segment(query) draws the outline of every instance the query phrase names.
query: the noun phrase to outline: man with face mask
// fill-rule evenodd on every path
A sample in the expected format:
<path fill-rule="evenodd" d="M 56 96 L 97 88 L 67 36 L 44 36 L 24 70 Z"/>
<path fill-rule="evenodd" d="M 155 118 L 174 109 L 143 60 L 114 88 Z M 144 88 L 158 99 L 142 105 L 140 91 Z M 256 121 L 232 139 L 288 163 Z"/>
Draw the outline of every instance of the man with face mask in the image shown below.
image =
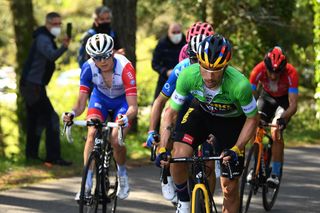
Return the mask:
<path fill-rule="evenodd" d="M 33 42 L 27 59 L 24 65 L 20 82 L 20 92 L 26 104 L 27 120 L 27 132 L 26 155 L 27 160 L 39 160 L 38 150 L 42 131 L 46 128 L 46 157 L 45 161 L 47 165 L 58 164 L 56 165 L 67 166 L 72 163 L 62 159 L 60 153 L 60 134 L 59 117 L 55 111 L 46 93 L 45 87 L 48 85 L 55 69 L 55 62 L 68 48 L 70 40 L 67 35 L 63 37 L 61 47 L 58 47 L 54 39 L 61 34 L 61 27 L 62 23 L 60 14 L 55 12 L 51 12 L 46 15 L 45 25 L 38 28 L 33 34 Z"/>
<path fill-rule="evenodd" d="M 179 54 L 181 49 L 186 43 L 185 35 L 182 32 L 181 25 L 177 23 L 171 23 L 168 28 L 167 35 L 159 40 L 157 45 L 153 53 L 152 63 L 152 67 L 159 75 L 157 84 L 154 96 L 154 99 L 156 99 L 160 93 L 162 88 L 167 80 L 174 67 L 178 64 Z M 158 127 L 155 129 L 158 130 L 159 129 L 159 124 L 157 124 Z"/>
<path fill-rule="evenodd" d="M 86 53 L 85 48 L 87 41 L 91 36 L 99 33 L 103 33 L 107 34 L 113 38 L 114 42 L 114 48 L 118 54 L 125 54 L 125 52 L 123 48 L 121 48 L 118 37 L 116 33 L 112 28 L 111 26 L 112 16 L 112 12 L 109 7 L 103 6 L 101 6 L 96 8 L 94 14 L 93 13 L 94 22 L 91 28 L 84 34 L 82 39 L 81 42 L 81 46 L 79 50 L 78 57 L 78 61 L 80 68 L 81 68 L 84 62 L 88 60 L 91 57 Z"/>

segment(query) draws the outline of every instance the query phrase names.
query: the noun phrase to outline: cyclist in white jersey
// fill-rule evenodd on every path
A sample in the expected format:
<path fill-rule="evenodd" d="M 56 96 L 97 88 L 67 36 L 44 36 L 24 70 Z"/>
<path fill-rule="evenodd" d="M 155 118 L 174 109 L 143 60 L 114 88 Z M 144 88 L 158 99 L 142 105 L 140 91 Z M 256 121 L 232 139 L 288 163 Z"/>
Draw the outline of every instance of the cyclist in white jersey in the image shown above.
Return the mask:
<path fill-rule="evenodd" d="M 80 89 L 79 96 L 71 112 L 64 113 L 63 120 L 71 125 L 73 118 L 82 114 L 85 109 L 89 95 L 91 94 L 88 106 L 87 120 L 94 119 L 98 119 L 103 122 L 106 121 L 109 112 L 112 112 L 112 118 L 125 127 L 124 130 L 124 137 L 130 129 L 130 123 L 136 116 L 138 111 L 137 98 L 136 78 L 135 71 L 131 63 L 125 56 L 113 53 L 113 49 L 114 43 L 112 38 L 106 34 L 96 34 L 89 38 L 86 47 L 86 51 L 91 58 L 85 62 L 82 68 L 80 78 Z M 125 199 L 129 194 L 129 189 L 128 178 L 125 165 L 126 159 L 126 147 L 118 145 L 117 130 L 113 130 L 111 137 L 111 142 L 114 149 L 114 157 L 118 166 L 119 186 L 117 196 L 121 199 Z M 84 164 L 86 164 L 89 155 L 93 148 L 94 142 L 94 137 L 96 130 L 94 127 L 88 127 L 88 133 L 84 151 Z M 89 184 L 92 184 L 92 179 L 88 176 Z M 92 171 L 88 175 L 92 176 Z M 122 117 L 118 118 L 120 114 Z"/>

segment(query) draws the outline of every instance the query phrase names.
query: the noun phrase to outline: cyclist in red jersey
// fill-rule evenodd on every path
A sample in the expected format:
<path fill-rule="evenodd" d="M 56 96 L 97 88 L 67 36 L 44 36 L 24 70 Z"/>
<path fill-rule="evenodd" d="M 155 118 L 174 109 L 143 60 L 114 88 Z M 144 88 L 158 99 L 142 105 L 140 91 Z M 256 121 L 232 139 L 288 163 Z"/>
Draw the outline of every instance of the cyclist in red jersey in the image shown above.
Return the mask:
<path fill-rule="evenodd" d="M 262 89 L 257 102 L 259 112 L 263 121 L 278 124 L 281 134 L 280 138 L 276 137 L 276 128 L 271 128 L 272 137 L 275 142 L 272 147 L 272 171 L 270 176 L 267 181 L 269 185 L 276 187 L 279 183 L 279 179 L 283 162 L 284 141 L 282 133 L 290 119 L 297 111 L 298 93 L 298 74 L 294 66 L 288 63 L 286 57 L 280 47 L 275 46 L 271 51 L 267 53 L 263 61 L 255 66 L 250 75 L 250 80 L 255 96 L 257 95 L 257 87 L 260 82 Z"/>

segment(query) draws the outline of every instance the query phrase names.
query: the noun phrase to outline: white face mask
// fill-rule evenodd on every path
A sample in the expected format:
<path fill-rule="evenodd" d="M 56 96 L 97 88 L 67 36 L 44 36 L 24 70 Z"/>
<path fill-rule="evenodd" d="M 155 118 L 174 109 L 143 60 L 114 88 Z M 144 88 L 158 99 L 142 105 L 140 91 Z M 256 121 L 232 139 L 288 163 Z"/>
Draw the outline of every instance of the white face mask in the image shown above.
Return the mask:
<path fill-rule="evenodd" d="M 50 33 L 54 36 L 56 37 L 60 35 L 61 31 L 61 28 L 59 27 L 53 27 L 50 29 Z"/>
<path fill-rule="evenodd" d="M 182 33 L 178 33 L 180 34 L 172 34 L 170 38 L 170 40 L 173 42 L 171 43 L 177 44 L 181 42 L 182 38 Z"/>

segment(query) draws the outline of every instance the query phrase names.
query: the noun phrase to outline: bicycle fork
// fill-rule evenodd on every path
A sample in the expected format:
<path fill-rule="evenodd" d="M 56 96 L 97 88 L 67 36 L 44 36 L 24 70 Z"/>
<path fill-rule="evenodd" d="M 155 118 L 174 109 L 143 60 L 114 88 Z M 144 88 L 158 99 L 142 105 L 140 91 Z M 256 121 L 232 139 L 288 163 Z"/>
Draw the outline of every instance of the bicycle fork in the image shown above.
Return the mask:
<path fill-rule="evenodd" d="M 197 211 L 195 209 L 196 196 L 196 193 L 198 189 L 202 189 L 200 190 L 202 191 L 204 195 L 204 199 L 206 211 L 208 213 L 212 211 L 210 211 L 210 207 L 209 200 L 210 200 L 208 192 L 204 184 L 202 183 L 196 183 L 194 187 L 192 193 L 192 212 L 193 212 Z"/>

